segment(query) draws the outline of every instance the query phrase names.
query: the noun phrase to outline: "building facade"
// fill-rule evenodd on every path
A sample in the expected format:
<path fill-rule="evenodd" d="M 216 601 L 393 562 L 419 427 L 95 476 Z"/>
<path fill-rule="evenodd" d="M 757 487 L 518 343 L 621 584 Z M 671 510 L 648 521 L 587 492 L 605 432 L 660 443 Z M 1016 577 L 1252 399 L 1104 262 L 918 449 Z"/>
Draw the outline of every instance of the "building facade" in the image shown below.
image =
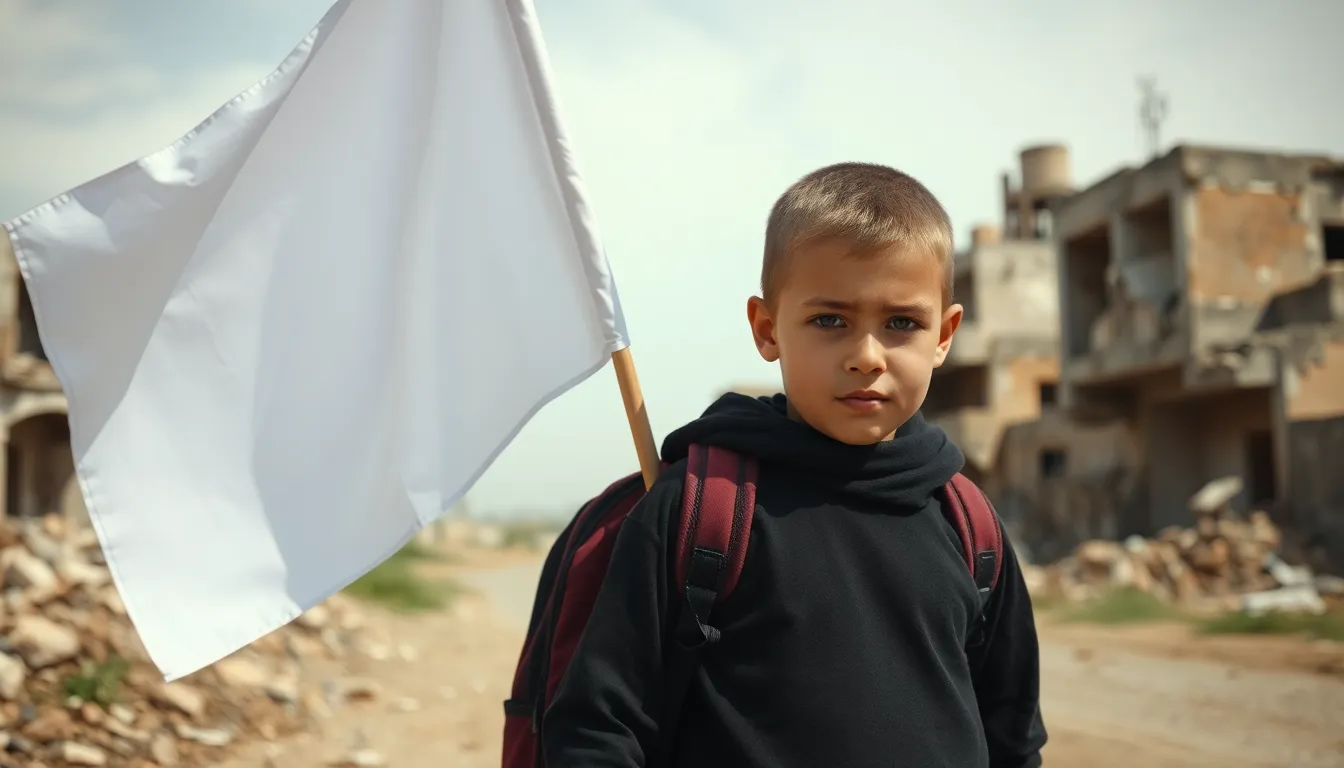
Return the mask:
<path fill-rule="evenodd" d="M 1000 223 L 976 226 L 969 246 L 955 256 L 954 295 L 965 312 L 944 364 L 936 370 L 922 411 L 929 420 L 943 428 L 967 455 L 967 474 L 984 484 L 991 481 L 1003 431 L 1014 424 L 1032 421 L 1057 402 L 1059 313 L 1055 253 L 1051 243 L 1051 203 L 1068 195 L 1072 190 L 1067 149 L 1056 144 L 1028 148 L 1020 154 L 1020 186 L 1015 188 L 1006 174 L 1003 179 L 1003 215 Z"/>
<path fill-rule="evenodd" d="M 1344 474 L 1336 466 L 1344 446 L 1344 242 L 1344 164 L 1326 157 L 1180 146 L 1139 168 L 1126 168 L 1051 205 L 1051 217 L 1057 246 L 1061 403 L 1082 423 L 1121 419 L 1131 433 L 1139 471 L 1116 510 L 1115 534 L 1151 534 L 1168 525 L 1189 524 L 1188 500 L 1206 481 L 1233 474 L 1243 479 L 1239 508 L 1267 508 L 1314 561 L 1344 562 Z"/>

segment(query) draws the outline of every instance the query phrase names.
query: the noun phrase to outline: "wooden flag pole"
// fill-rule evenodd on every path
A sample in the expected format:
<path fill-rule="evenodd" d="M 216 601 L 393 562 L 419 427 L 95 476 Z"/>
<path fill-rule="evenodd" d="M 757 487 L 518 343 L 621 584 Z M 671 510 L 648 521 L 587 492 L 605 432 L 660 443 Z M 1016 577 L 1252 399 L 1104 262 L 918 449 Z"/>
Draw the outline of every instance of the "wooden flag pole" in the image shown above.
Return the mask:
<path fill-rule="evenodd" d="M 637 454 L 646 489 L 651 487 L 660 473 L 661 463 L 657 446 L 654 437 L 630 349 L 626 347 L 614 353 L 612 359 L 616 375 L 635 444 Z"/>

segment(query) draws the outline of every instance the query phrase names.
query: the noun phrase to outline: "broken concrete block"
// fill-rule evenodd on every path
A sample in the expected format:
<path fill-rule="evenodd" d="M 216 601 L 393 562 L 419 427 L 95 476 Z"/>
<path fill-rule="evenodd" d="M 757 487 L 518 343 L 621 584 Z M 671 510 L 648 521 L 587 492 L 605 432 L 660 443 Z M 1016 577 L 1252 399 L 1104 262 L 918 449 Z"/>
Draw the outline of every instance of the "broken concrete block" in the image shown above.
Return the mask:
<path fill-rule="evenodd" d="M 1258 616 L 1273 612 L 1323 614 L 1326 609 L 1325 603 L 1312 586 L 1293 586 L 1261 592 L 1242 595 L 1242 610 L 1249 615 Z"/>
<path fill-rule="evenodd" d="M 1222 511 L 1243 488 L 1243 480 L 1238 476 L 1228 476 L 1207 483 L 1202 489 L 1191 497 L 1189 504 L 1191 511 L 1198 515 L 1210 515 Z"/>

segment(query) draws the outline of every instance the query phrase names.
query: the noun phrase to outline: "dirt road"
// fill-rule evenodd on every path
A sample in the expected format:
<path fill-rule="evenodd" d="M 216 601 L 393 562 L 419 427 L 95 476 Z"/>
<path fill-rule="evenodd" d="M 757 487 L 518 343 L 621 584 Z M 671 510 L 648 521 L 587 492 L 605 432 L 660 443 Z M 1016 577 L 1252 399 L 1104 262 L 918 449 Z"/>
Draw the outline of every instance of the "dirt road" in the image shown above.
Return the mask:
<path fill-rule="evenodd" d="M 1194 640 L 1175 626 L 1114 630 L 1058 625 L 1042 620 L 1043 708 L 1052 740 L 1046 751 L 1046 765 L 1085 768 L 1208 768 L 1342 768 L 1344 760 L 1344 650 L 1282 638 Z M 478 594 L 459 602 L 452 613 L 417 617 L 376 614 L 398 641 L 419 651 L 414 659 L 352 660 L 339 672 L 376 678 L 387 693 L 374 703 L 339 710 L 310 736 L 280 746 L 272 756 L 274 766 L 305 768 L 335 764 L 354 747 L 366 745 L 385 756 L 388 768 L 497 767 L 503 700 L 527 618 L 539 563 L 526 561 L 488 569 L 469 569 L 458 573 Z M 227 768 L 263 766 L 267 752 L 259 746 L 228 764 Z"/>
<path fill-rule="evenodd" d="M 1042 656 L 1043 709 L 1051 739 L 1047 754 L 1049 764 L 1103 768 L 1107 766 L 1278 766 L 1300 768 L 1344 766 L 1344 678 L 1284 670 L 1249 670 L 1223 663 L 1127 651 L 1116 638 L 1096 642 L 1095 633 L 1048 627 L 1043 631 Z M 1179 627 L 1165 628 L 1174 647 L 1186 641 Z"/>

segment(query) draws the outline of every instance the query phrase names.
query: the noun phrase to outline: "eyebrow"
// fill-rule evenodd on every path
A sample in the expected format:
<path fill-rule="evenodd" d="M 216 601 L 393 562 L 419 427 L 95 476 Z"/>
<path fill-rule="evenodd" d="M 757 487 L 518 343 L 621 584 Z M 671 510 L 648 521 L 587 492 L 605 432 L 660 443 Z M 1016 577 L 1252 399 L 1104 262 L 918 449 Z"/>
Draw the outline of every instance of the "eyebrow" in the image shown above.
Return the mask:
<path fill-rule="evenodd" d="M 855 312 L 859 310 L 859 305 L 854 302 L 850 302 L 818 296 L 810 298 L 804 302 L 805 306 L 841 311 Z M 929 315 L 933 313 L 933 309 L 929 304 L 922 302 L 914 302 L 905 304 L 884 304 L 881 310 L 887 314 L 918 314 Z"/>

